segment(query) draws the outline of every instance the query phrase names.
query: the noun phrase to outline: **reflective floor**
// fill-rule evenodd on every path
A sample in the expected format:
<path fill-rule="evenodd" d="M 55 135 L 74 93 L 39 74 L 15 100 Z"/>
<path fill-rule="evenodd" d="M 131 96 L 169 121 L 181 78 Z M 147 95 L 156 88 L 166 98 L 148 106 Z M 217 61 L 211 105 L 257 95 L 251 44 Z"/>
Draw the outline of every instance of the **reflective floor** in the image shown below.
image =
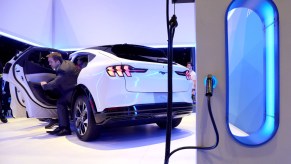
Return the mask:
<path fill-rule="evenodd" d="M 166 131 L 159 128 L 154 124 L 138 126 L 134 127 L 114 128 L 105 130 L 99 138 L 92 142 L 83 142 L 79 140 L 75 134 L 68 136 L 57 137 L 47 134 L 44 126 L 48 123 L 33 119 L 22 118 L 20 119 L 9 118 L 7 124 L 0 123 L 0 163 L 11 164 L 29 164 L 33 163 L 52 164 L 68 163 L 73 164 L 92 164 L 90 163 L 102 164 L 163 164 L 165 151 L 165 135 Z M 191 146 L 195 145 L 195 138 L 196 116 L 194 112 L 191 116 L 185 117 L 180 125 L 172 131 L 172 135 L 171 150 L 183 146 Z M 170 159 L 170 164 L 196 164 L 196 150 L 183 150 L 174 154 Z"/>

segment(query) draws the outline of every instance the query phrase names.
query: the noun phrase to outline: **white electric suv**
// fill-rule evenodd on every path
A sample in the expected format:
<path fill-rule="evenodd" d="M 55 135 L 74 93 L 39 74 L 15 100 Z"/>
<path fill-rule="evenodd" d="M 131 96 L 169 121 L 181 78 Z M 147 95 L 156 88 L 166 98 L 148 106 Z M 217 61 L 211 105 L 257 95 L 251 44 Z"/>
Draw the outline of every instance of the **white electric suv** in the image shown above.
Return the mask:
<path fill-rule="evenodd" d="M 87 141 L 95 139 L 102 128 L 111 126 L 127 126 L 143 124 L 155 123 L 162 128 L 166 128 L 167 98 L 168 91 L 167 82 L 167 59 L 162 51 L 156 49 L 143 46 L 126 44 L 118 44 L 116 45 L 100 46 L 77 51 L 68 56 L 67 53 L 54 49 L 38 47 L 31 47 L 11 59 L 5 66 L 3 75 L 4 79 L 9 82 L 11 95 L 11 107 L 14 117 L 49 118 L 53 118 L 57 117 L 56 106 L 56 99 L 54 93 L 43 91 L 40 85 L 40 81 L 51 81 L 55 76 L 55 72 L 48 64 L 46 56 L 51 52 L 60 52 L 66 60 L 68 59 L 77 64 L 78 57 L 86 60 L 87 66 L 81 70 L 75 90 L 71 100 L 70 112 L 73 123 L 76 129 L 76 134 L 80 140 Z M 192 84 L 192 80 L 190 80 L 187 68 L 179 64 L 173 63 L 173 127 L 178 126 L 184 116 L 189 115 L 192 111 L 192 101 L 191 96 Z"/>

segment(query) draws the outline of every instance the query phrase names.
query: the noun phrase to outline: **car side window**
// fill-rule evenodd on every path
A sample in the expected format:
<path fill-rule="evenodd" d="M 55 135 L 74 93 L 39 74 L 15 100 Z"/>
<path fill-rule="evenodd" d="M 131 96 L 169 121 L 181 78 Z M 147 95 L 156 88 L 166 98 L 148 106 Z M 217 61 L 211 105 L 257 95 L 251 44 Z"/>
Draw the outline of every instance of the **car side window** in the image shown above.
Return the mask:
<path fill-rule="evenodd" d="M 36 52 L 31 52 L 33 53 L 29 54 L 28 59 L 28 61 L 37 65 L 41 67 L 48 68 L 46 69 L 51 69 L 51 68 L 46 57 L 50 52 L 48 51 L 34 51 Z"/>
<path fill-rule="evenodd" d="M 88 63 L 88 56 L 86 55 L 79 55 L 81 56 L 77 56 L 74 61 L 75 65 L 79 68 L 82 69 L 86 67 Z"/>
<path fill-rule="evenodd" d="M 80 52 L 78 53 L 72 54 L 70 55 L 70 59 L 75 65 L 81 69 L 85 68 L 86 66 L 87 68 L 88 63 L 90 63 L 95 57 L 95 55 L 91 53 L 85 52 Z"/>

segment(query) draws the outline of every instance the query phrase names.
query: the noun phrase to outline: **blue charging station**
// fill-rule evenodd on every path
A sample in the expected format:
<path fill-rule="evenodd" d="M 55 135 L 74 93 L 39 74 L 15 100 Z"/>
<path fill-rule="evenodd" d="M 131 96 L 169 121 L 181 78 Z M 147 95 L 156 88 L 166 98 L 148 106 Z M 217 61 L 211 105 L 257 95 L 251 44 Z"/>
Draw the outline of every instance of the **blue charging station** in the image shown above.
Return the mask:
<path fill-rule="evenodd" d="M 290 57 L 291 30 L 290 9 L 291 1 L 271 0 L 227 0 L 223 1 L 203 0 L 196 0 L 196 27 L 197 33 L 196 37 L 197 43 L 196 51 L 197 57 L 197 75 L 198 79 L 197 86 L 196 125 L 196 144 L 200 146 L 207 146 L 212 144 L 215 140 L 215 135 L 207 110 L 207 101 L 203 83 L 205 75 L 210 73 L 216 76 L 219 82 L 214 91 L 211 99 L 212 109 L 219 133 L 219 144 L 215 149 L 207 151 L 197 150 L 197 164 L 220 164 L 231 163 L 242 164 L 247 163 L 251 164 L 260 163 L 268 164 L 279 163 L 288 163 L 291 159 L 290 153 L 291 149 L 289 142 L 291 137 L 290 122 L 291 118 L 290 103 L 291 92 L 290 83 L 290 67 L 291 55 Z"/>
<path fill-rule="evenodd" d="M 226 26 L 226 92 L 227 122 L 229 131 L 233 138 L 243 145 L 256 146 L 266 143 L 275 135 L 279 125 L 279 36 L 279 18 L 276 5 L 271 0 L 234 0 L 228 7 L 225 18 Z M 237 134 L 232 131 L 230 126 L 234 126 L 243 132 L 243 134 Z"/>

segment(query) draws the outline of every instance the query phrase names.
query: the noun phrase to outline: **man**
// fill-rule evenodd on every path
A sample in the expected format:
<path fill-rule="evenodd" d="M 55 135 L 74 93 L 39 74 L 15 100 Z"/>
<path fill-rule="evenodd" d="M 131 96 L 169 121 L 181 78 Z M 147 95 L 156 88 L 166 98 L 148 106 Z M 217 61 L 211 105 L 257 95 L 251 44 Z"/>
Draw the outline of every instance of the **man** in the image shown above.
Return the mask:
<path fill-rule="evenodd" d="M 60 53 L 56 52 L 54 52 L 47 55 L 47 56 L 49 64 L 56 72 L 56 78 L 49 82 L 48 83 L 42 80 L 41 85 L 44 90 L 50 90 L 59 91 L 60 96 L 57 101 L 57 107 L 58 121 L 59 127 L 52 131 L 47 131 L 47 133 L 59 136 L 70 135 L 71 133 L 69 118 L 69 114 L 68 107 L 73 91 L 74 88 L 77 83 L 77 78 L 79 74 L 79 70 L 75 65 L 75 64 L 70 61 L 64 60 L 63 59 Z"/>
<path fill-rule="evenodd" d="M 192 95 L 193 103 L 196 103 L 196 101 L 195 97 L 196 93 L 195 94 L 196 90 L 196 74 L 193 69 L 192 67 L 192 63 L 190 62 L 187 63 L 187 68 L 188 68 L 190 73 L 191 79 L 193 82 L 192 91 Z"/>

